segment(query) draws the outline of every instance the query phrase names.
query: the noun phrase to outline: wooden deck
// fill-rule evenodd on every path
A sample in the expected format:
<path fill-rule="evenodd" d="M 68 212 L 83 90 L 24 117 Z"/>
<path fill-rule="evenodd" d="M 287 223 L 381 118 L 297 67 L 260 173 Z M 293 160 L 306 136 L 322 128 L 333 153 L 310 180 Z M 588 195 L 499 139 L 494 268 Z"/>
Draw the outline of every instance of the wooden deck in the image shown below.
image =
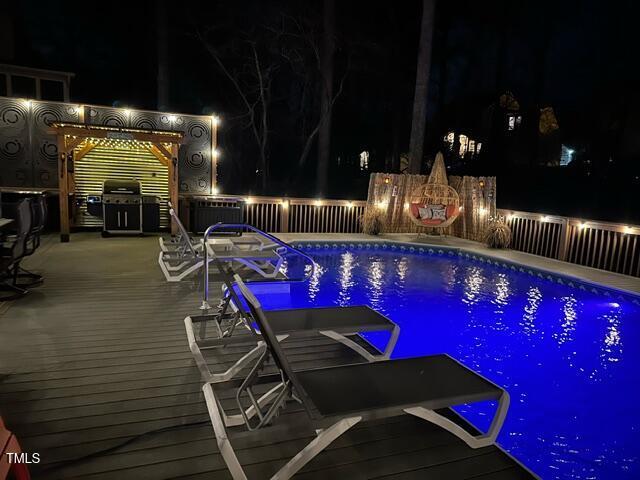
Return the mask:
<path fill-rule="evenodd" d="M 47 281 L 23 299 L 0 308 L 0 411 L 10 429 L 17 434 L 26 452 L 40 452 L 41 463 L 32 467 L 35 478 L 141 479 L 180 478 L 230 478 L 217 448 L 201 391 L 201 380 L 188 349 L 182 319 L 188 314 L 197 312 L 200 292 L 196 281 L 166 284 L 157 264 L 157 238 L 101 238 L 96 233 L 73 234 L 70 244 L 60 244 L 55 237 L 47 238 L 41 250 L 29 260 L 28 267 L 44 273 Z M 296 478 L 490 479 L 531 478 L 531 474 L 496 446 L 473 450 L 446 431 L 408 416 L 358 425 L 305 467 Z M 299 412 L 284 414 L 270 431 L 243 434 L 231 440 L 250 478 L 268 478 L 313 437 L 309 431 L 292 429 Z M 350 351 L 328 339 L 287 340 L 286 350 L 296 368 L 343 363 L 353 358 Z M 242 347 L 229 348 L 218 361 L 225 364 L 241 355 Z"/>

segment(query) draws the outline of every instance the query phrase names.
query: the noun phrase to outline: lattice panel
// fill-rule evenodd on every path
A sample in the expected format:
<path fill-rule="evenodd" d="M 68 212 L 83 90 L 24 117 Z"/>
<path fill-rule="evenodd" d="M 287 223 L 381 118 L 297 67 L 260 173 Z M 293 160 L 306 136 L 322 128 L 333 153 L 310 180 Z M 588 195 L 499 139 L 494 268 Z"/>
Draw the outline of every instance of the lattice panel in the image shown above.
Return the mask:
<path fill-rule="evenodd" d="M 0 184 L 12 186 L 32 186 L 33 177 L 30 146 L 29 108 L 27 103 L 17 99 L 5 98 L 0 98 Z"/>
<path fill-rule="evenodd" d="M 78 122 L 80 117 L 80 107 L 76 105 L 57 103 L 32 101 L 30 118 L 32 123 L 31 132 L 31 151 L 33 170 L 33 186 L 48 188 L 58 188 L 57 167 L 57 136 L 50 131 L 50 125 L 55 122 L 67 121 L 72 122 Z"/>
<path fill-rule="evenodd" d="M 141 181 L 143 195 L 155 195 L 161 197 L 160 214 L 160 227 L 166 227 L 170 224 L 167 203 L 169 199 L 168 178 L 168 168 L 161 164 L 155 156 L 145 149 L 118 149 L 101 146 L 97 146 L 81 159 L 75 162 L 75 171 L 76 195 L 85 201 L 87 195 L 101 195 L 104 180 L 109 179 L 126 180 L 135 179 Z M 99 218 L 89 215 L 86 210 L 86 204 L 83 200 L 76 213 L 75 218 L 75 226 L 101 226 L 103 222 Z"/>

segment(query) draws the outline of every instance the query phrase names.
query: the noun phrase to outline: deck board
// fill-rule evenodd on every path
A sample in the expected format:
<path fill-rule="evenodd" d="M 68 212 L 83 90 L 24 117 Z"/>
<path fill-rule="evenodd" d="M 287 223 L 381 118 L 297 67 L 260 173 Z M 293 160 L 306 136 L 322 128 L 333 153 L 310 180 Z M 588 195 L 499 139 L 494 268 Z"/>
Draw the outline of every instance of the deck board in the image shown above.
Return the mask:
<path fill-rule="evenodd" d="M 74 234 L 69 244 L 59 244 L 54 236 L 46 238 L 40 251 L 25 266 L 45 274 L 45 283 L 19 301 L 0 309 L 0 410 L 8 426 L 18 435 L 26 452 L 39 452 L 43 462 L 32 469 L 36 478 L 136 479 L 143 478 L 231 478 L 216 447 L 202 394 L 200 376 L 189 352 L 182 319 L 188 314 L 198 314 L 199 296 L 198 280 L 172 284 L 166 283 L 156 263 L 158 247 L 156 238 L 101 238 L 95 233 Z M 448 478 L 513 479 L 532 478 L 528 472 L 496 446 L 473 450 L 448 433 L 428 423 L 408 416 L 358 424 L 302 470 L 297 477 L 310 479 L 343 478 Z M 282 415 L 276 426 L 258 434 L 247 432 L 231 439 L 250 478 L 268 478 L 313 437 L 307 429 L 289 428 L 303 424 L 304 415 L 294 408 Z M 294 367 L 300 369 L 355 361 L 353 352 L 324 337 L 291 338 L 283 344 Z M 237 345 L 220 352 L 206 351 L 205 356 L 221 370 L 246 352 L 246 346 Z M 122 448 L 75 463 L 67 463 L 119 445 L 139 435 L 143 435 Z M 221 402 L 232 409 L 234 400 L 225 392 Z M 187 424 L 185 428 L 156 431 Z"/>

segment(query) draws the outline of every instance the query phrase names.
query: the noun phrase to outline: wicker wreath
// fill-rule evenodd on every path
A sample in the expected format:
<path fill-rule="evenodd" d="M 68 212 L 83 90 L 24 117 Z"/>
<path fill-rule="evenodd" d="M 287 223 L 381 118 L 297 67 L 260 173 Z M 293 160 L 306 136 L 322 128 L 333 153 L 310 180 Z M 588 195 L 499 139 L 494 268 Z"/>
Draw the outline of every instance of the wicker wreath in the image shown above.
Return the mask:
<path fill-rule="evenodd" d="M 438 153 L 427 183 L 416 188 L 410 195 L 408 214 L 413 223 L 422 227 L 445 228 L 452 224 L 460 214 L 460 202 L 458 193 L 448 184 L 442 153 Z"/>

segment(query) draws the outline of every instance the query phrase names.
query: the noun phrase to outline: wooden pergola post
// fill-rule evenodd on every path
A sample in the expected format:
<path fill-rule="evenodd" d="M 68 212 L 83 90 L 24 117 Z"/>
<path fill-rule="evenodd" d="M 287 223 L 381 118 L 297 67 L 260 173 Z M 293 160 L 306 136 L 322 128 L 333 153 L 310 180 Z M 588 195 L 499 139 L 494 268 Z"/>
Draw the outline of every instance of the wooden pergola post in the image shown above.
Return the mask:
<path fill-rule="evenodd" d="M 171 157 L 169 163 L 169 189 L 171 202 L 177 214 L 179 214 L 179 203 L 178 163 L 178 144 L 173 143 L 171 146 Z M 178 232 L 178 227 L 173 216 L 171 218 L 171 234 L 175 236 Z"/>
<path fill-rule="evenodd" d="M 58 149 L 58 167 L 59 189 L 60 232 L 60 238 L 61 242 L 68 242 L 70 233 L 69 214 L 69 207 L 68 200 L 69 196 L 68 187 L 68 177 L 67 154 L 64 135 L 59 135 L 57 143 Z"/>

